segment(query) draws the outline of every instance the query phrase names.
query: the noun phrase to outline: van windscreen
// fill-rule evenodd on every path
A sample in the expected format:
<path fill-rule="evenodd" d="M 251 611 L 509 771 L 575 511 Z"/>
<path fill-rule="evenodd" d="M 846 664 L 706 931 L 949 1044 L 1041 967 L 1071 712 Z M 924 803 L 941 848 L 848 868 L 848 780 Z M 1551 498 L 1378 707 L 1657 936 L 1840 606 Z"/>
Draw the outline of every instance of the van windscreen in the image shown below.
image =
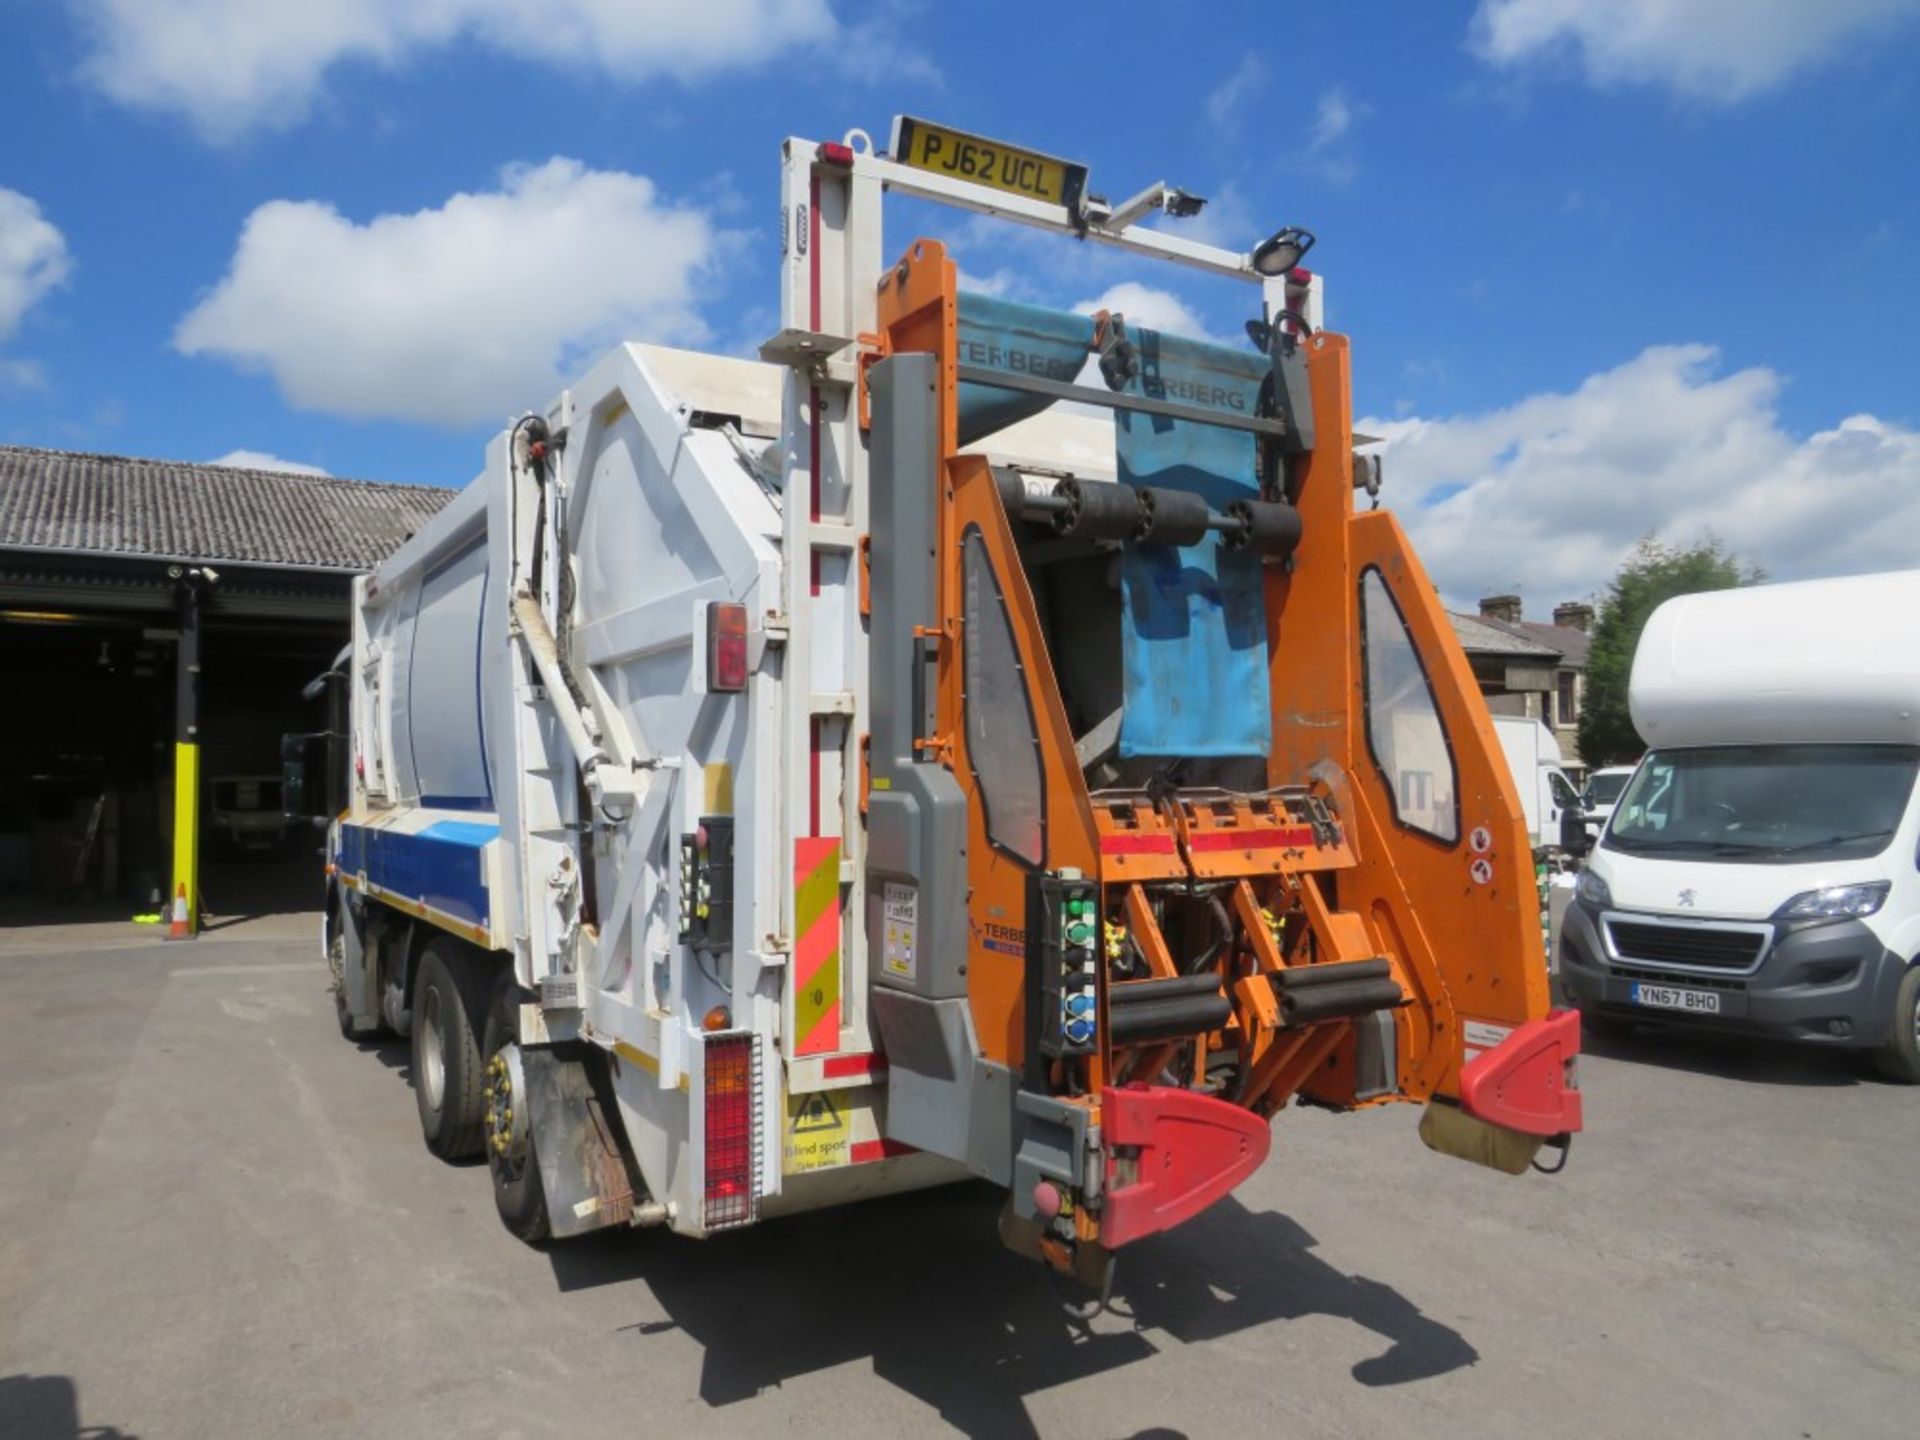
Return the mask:
<path fill-rule="evenodd" d="M 1870 857 L 1886 847 L 1902 819 L 1920 762 L 1920 749 L 1908 746 L 1789 744 L 1690 748 L 1655 752 L 1643 762 L 1617 806 L 1602 845 L 1631 854 L 1670 853 L 1754 863 L 1786 863 Z"/>

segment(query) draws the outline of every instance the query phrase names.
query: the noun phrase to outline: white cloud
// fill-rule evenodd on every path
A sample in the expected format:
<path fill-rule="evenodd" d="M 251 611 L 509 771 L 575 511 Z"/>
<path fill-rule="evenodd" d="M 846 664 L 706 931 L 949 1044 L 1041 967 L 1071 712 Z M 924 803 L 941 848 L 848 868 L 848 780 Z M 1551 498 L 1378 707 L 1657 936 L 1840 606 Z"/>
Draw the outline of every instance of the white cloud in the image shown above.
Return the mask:
<path fill-rule="evenodd" d="M 1782 83 L 1795 71 L 1819 63 L 1848 42 L 1920 12 L 1920 0 L 1608 0 L 1482 0 L 1472 24 L 1472 47 L 1483 59 L 1508 67 L 1563 52 L 1577 51 L 1588 79 L 1596 85 L 1661 84 L 1695 100 L 1732 104 Z"/>
<path fill-rule="evenodd" d="M 1355 428 L 1387 438 L 1386 494 L 1441 591 L 1457 604 L 1517 580 L 1532 610 L 1601 590 L 1637 540 L 1647 533 L 1686 543 L 1710 531 L 1777 580 L 1914 567 L 1912 537 L 1920 532 L 1920 432 L 1868 415 L 1856 415 L 1802 440 L 1782 428 L 1774 406 L 1784 378 L 1763 366 L 1720 375 L 1716 350 L 1702 345 L 1657 346 L 1565 393 L 1538 394 L 1500 411 L 1443 418 L 1360 419 Z"/>
<path fill-rule="evenodd" d="M 569 375 L 623 339 L 695 344 L 709 338 L 695 305 L 702 281 L 737 241 L 699 209 L 665 203 L 645 176 L 588 169 L 575 159 L 555 158 L 538 167 L 508 167 L 497 191 L 456 194 L 438 208 L 353 222 L 322 202 L 277 200 L 258 207 L 246 221 L 225 277 L 178 323 L 173 344 L 186 355 L 216 355 L 272 375 L 288 402 L 302 409 L 459 425 L 497 419 L 549 399 Z"/>
<path fill-rule="evenodd" d="M 1336 88 L 1324 92 L 1319 100 L 1309 142 L 1310 151 L 1319 152 L 1343 138 L 1352 127 L 1357 117 L 1356 108 L 1350 104 L 1342 90 Z"/>
<path fill-rule="evenodd" d="M 466 38 L 521 58 L 637 80 L 661 76 L 683 79 L 752 66 L 793 45 L 827 41 L 837 30 L 825 0 L 474 0 L 72 0 L 91 46 L 81 68 L 84 79 L 120 103 L 186 116 L 207 138 L 229 140 L 255 126 L 286 127 L 305 117 L 331 69 L 344 61 L 397 67 L 417 51 Z"/>
<path fill-rule="evenodd" d="M 330 472 L 320 467 L 300 462 L 290 461 L 266 452 L 244 449 L 237 449 L 207 463 L 220 467 L 270 471 L 313 476 L 327 476 Z"/>
<path fill-rule="evenodd" d="M 1241 108 L 1265 87 L 1268 76 L 1267 67 L 1254 52 L 1248 52 L 1236 69 L 1209 94 L 1206 101 L 1206 111 L 1209 119 L 1216 128 L 1227 128 L 1237 124 Z"/>
<path fill-rule="evenodd" d="M 1130 327 L 1142 327 L 1193 339 L 1210 340 L 1223 344 L 1232 343 L 1213 336 L 1201 316 L 1177 296 L 1168 291 L 1128 280 L 1111 287 L 1097 298 L 1080 302 L 1072 307 L 1076 313 L 1090 315 L 1104 309 L 1122 313 Z"/>
<path fill-rule="evenodd" d="M 67 244 L 60 230 L 47 220 L 34 200 L 11 189 L 0 187 L 0 343 L 12 338 L 26 312 L 48 292 L 65 281 L 70 272 L 71 262 Z M 13 371 L 24 373 L 31 362 L 13 361 L 7 363 Z"/>

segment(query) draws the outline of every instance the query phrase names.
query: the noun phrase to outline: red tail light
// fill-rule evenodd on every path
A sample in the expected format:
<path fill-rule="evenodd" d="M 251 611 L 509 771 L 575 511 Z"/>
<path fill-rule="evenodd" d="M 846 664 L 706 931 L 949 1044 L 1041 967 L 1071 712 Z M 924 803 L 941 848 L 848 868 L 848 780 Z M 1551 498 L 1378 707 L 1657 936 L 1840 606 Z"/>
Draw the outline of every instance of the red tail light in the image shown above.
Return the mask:
<path fill-rule="evenodd" d="M 838 142 L 825 142 L 818 146 L 818 156 L 822 162 L 844 168 L 852 168 L 856 154 L 849 145 Z"/>
<path fill-rule="evenodd" d="M 711 602 L 707 611 L 708 669 L 707 684 L 710 692 L 738 692 L 746 689 L 748 674 L 746 606 L 727 602 Z"/>
<path fill-rule="evenodd" d="M 709 1231 L 749 1224 L 757 1217 L 759 1073 L 754 1037 L 746 1032 L 711 1034 L 705 1040 L 705 1155 L 703 1225 Z"/>

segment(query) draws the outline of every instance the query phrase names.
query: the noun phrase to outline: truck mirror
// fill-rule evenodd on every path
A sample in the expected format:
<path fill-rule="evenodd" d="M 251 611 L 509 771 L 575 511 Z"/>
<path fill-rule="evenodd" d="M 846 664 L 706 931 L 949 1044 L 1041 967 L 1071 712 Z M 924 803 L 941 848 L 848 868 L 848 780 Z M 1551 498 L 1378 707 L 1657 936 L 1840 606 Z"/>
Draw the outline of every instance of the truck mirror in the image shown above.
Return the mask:
<path fill-rule="evenodd" d="M 282 810 L 288 820 L 324 825 L 338 808 L 330 791 L 331 760 L 334 738 L 328 734 L 288 734 L 282 736 Z"/>
<path fill-rule="evenodd" d="M 1592 839 L 1586 828 L 1586 812 L 1579 805 L 1570 805 L 1560 812 L 1560 847 L 1562 851 L 1576 858 L 1585 856 L 1592 847 Z"/>

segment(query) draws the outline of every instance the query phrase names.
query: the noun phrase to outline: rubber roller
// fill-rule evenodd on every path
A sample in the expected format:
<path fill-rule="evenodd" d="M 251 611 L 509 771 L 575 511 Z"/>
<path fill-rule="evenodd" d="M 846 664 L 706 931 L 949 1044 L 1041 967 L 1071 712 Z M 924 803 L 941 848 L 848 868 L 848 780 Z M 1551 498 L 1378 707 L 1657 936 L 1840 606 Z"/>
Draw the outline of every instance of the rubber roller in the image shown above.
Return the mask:
<path fill-rule="evenodd" d="M 1351 981 L 1387 978 L 1392 973 L 1389 961 L 1382 957 L 1364 960 L 1297 965 L 1269 972 L 1271 983 L 1277 993 Z"/>
<path fill-rule="evenodd" d="M 1054 530 L 1060 535 L 1078 539 L 1122 541 L 1132 538 L 1142 525 L 1142 508 L 1138 493 L 1133 487 L 1115 482 L 1085 481 L 1070 478 L 1060 481 L 1054 494 L 1067 503 L 1053 517 Z"/>
<path fill-rule="evenodd" d="M 1292 505 L 1281 502 L 1237 500 L 1227 506 L 1226 515 L 1232 524 L 1223 535 L 1227 546 L 1233 549 L 1249 549 L 1264 556 L 1281 557 L 1291 554 L 1301 538 L 1301 520 L 1298 512 Z"/>
<path fill-rule="evenodd" d="M 1140 527 L 1134 538 L 1140 543 L 1186 546 L 1196 544 L 1207 535 L 1211 518 L 1205 498 L 1192 492 L 1156 487 L 1143 487 L 1138 491 L 1142 515 Z"/>
<path fill-rule="evenodd" d="M 1218 994 L 1221 983 L 1218 973 L 1208 973 L 1117 983 L 1110 986 L 1108 993 L 1109 1006 L 1114 1007 L 1195 995 Z"/>
<path fill-rule="evenodd" d="M 1232 1013 L 1231 1002 L 1217 991 L 1211 994 L 1183 996 L 1111 1006 L 1109 1014 L 1109 1039 L 1116 1044 L 1189 1037 L 1214 1031 L 1226 1024 Z"/>
<path fill-rule="evenodd" d="M 1283 1022 L 1290 1026 L 1371 1013 L 1400 1003 L 1404 996 L 1399 984 L 1391 978 L 1348 981 L 1282 992 L 1278 1002 Z"/>

